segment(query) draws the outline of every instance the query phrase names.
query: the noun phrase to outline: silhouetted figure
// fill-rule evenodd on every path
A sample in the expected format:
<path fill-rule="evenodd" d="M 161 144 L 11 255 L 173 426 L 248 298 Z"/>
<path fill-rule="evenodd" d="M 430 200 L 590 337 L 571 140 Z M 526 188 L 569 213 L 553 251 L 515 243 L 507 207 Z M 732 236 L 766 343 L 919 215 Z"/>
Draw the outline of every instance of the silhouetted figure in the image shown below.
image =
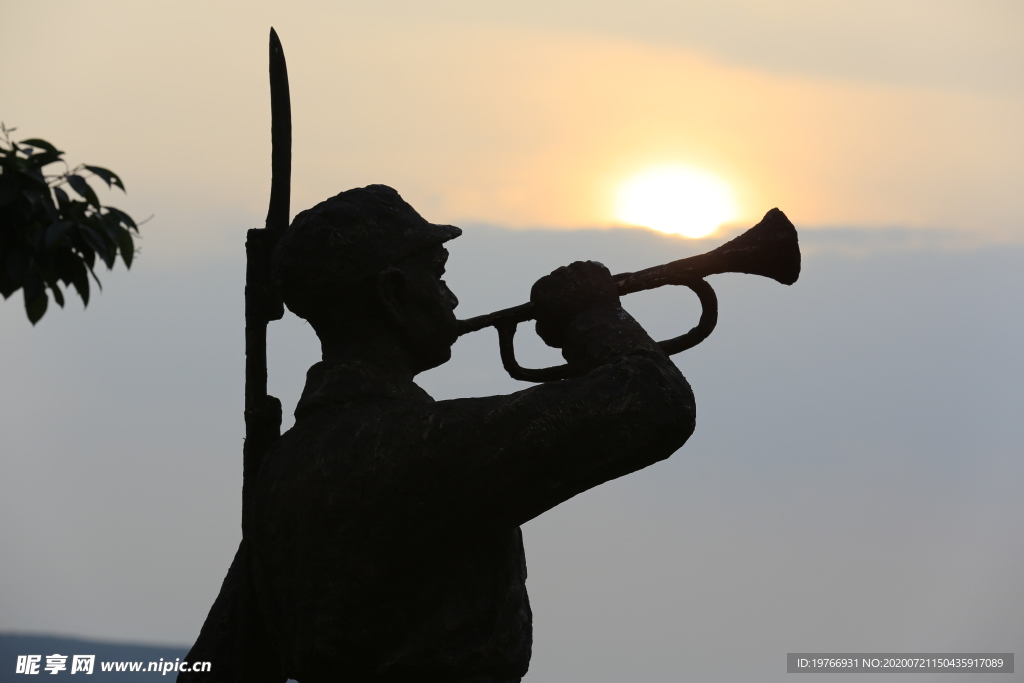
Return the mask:
<path fill-rule="evenodd" d="M 442 244 L 462 233 L 458 228 L 427 223 L 389 187 L 375 185 L 342 193 L 298 215 L 275 249 L 274 276 L 287 307 L 310 323 L 322 342 L 323 360 L 310 368 L 293 427 L 272 446 L 260 473 L 254 497 L 248 570 L 234 565 L 190 658 L 214 660 L 212 676 L 182 676 L 178 680 L 297 680 L 302 683 L 387 681 L 501 683 L 519 681 L 527 671 L 533 639 L 520 525 L 584 490 L 667 458 L 685 442 L 694 429 L 694 399 L 685 378 L 645 331 L 622 309 L 609 272 L 601 264 L 580 261 L 540 279 L 532 289 L 539 335 L 576 367 L 590 370 L 579 378 L 547 383 L 505 396 L 435 401 L 412 381 L 417 374 L 448 361 L 456 336 L 455 297 L 442 280 L 447 253 Z"/>

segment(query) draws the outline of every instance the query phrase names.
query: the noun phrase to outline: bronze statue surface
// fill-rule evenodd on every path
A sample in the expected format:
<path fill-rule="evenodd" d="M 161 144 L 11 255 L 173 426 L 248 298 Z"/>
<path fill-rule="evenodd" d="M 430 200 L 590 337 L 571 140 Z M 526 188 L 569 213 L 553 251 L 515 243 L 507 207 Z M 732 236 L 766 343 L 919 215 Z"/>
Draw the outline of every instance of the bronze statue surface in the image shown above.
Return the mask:
<path fill-rule="evenodd" d="M 211 660 L 226 680 L 371 681 L 519 681 L 528 669 L 533 636 L 520 525 L 580 492 L 669 457 L 694 430 L 695 402 L 688 384 L 666 354 L 621 307 L 609 270 L 594 262 L 573 262 L 536 282 L 531 297 L 541 338 L 558 349 L 580 376 L 546 383 L 504 396 L 435 401 L 413 382 L 417 374 L 447 361 L 457 334 L 456 299 L 442 279 L 447 252 L 442 243 L 461 234 L 457 228 L 428 224 L 390 188 L 378 185 L 344 192 L 297 216 L 274 251 L 274 278 L 288 307 L 309 321 L 322 341 L 323 361 L 310 368 L 293 427 L 271 446 L 255 483 L 246 539 L 218 600 L 190 657 Z"/>
<path fill-rule="evenodd" d="M 593 368 L 585 377 L 538 386 L 507 396 L 435 402 L 412 381 L 414 376 L 449 359 L 457 301 L 441 279 L 447 254 L 440 243 L 458 234 L 454 229 L 426 224 L 392 189 L 374 185 L 335 197 L 295 221 L 274 255 L 285 303 L 306 313 L 321 338 L 325 360 L 310 369 L 293 427 L 271 449 L 261 471 L 255 500 L 253 575 L 264 617 L 287 674 L 299 680 L 468 680 L 518 681 L 527 671 L 531 645 L 531 614 L 526 589 L 526 566 L 519 525 L 584 490 L 667 457 L 686 441 L 694 426 L 693 396 L 679 371 L 620 306 L 608 271 L 597 264 L 577 263 L 538 282 L 532 298 L 542 312 L 539 331 L 575 365 Z M 333 270 L 330 264 L 343 253 L 364 267 Z M 300 288 L 314 273 L 323 278 L 315 292 Z"/>

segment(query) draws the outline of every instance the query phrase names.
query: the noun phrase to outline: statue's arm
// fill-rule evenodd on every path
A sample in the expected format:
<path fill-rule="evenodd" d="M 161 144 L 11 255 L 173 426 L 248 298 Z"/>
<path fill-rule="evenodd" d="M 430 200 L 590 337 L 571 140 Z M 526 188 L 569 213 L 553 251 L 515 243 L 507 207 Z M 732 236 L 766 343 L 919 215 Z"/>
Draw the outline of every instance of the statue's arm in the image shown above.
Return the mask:
<path fill-rule="evenodd" d="M 540 385 L 510 395 L 438 402 L 432 420 L 430 458 L 445 474 L 447 503 L 441 507 L 466 521 L 521 524 L 582 491 L 667 458 L 685 442 L 695 427 L 695 405 L 690 387 L 677 368 L 635 320 L 619 307 L 616 297 L 614 304 L 589 308 L 559 327 L 538 325 L 541 334 L 555 339 L 569 362 L 592 369 L 584 376 Z"/>

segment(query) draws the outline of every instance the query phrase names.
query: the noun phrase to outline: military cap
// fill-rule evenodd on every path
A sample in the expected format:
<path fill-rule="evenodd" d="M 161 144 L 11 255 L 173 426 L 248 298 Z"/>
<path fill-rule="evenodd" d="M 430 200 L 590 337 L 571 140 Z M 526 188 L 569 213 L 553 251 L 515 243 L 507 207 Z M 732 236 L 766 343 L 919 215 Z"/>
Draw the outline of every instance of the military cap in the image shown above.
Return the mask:
<path fill-rule="evenodd" d="M 340 193 L 297 215 L 276 246 L 273 258 L 274 281 L 289 309 L 307 320 L 321 302 L 326 304 L 332 293 L 353 288 L 405 257 L 432 246 L 441 244 L 461 235 L 461 229 L 456 226 L 433 224 L 425 220 L 393 189 L 384 185 L 370 185 Z"/>

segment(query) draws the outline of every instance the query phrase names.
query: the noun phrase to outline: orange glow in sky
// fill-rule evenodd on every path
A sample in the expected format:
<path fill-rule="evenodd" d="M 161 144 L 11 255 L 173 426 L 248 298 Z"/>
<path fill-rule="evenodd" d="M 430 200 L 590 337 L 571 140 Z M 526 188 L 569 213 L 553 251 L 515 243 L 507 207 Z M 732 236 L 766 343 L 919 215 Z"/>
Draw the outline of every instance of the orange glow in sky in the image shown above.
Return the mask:
<path fill-rule="evenodd" d="M 831 226 L 939 228 L 1024 236 L 1024 214 L 1017 185 L 1024 172 L 1024 89 L 1018 76 L 1024 57 L 1015 29 L 1024 10 L 1009 2 L 999 13 L 950 2 L 943 13 L 909 11 L 878 21 L 883 3 L 818 3 L 784 0 L 768 5 L 750 0 L 695 3 L 622 2 L 560 2 L 454 3 L 340 3 L 306 0 L 286 9 L 270 1 L 156 4 L 100 0 L 66 4 L 54 15 L 45 3 L 17 3 L 12 26 L 46 25 L 48 40 L 41 43 L 30 30 L 7 32 L 0 55 L 19 67 L 0 72 L 4 123 L 19 127 L 18 139 L 42 136 L 68 151 L 68 158 L 116 169 L 130 189 L 116 204 L 133 214 L 156 216 L 146 248 L 154 259 L 235 247 L 237 225 L 221 218 L 212 229 L 180 215 L 186 209 L 258 224 L 266 210 L 270 179 L 270 110 L 266 70 L 268 26 L 275 25 L 288 55 L 293 117 L 292 212 L 300 211 L 344 189 L 380 182 L 393 186 L 431 222 L 570 229 L 635 224 L 688 235 L 705 234 L 721 223 L 751 226 L 771 207 L 780 207 L 802 228 Z M 59 89 L 38 87 L 64 71 L 69 58 L 90 77 L 63 81 Z M 682 161 L 705 175 L 647 175 L 647 170 Z"/>

